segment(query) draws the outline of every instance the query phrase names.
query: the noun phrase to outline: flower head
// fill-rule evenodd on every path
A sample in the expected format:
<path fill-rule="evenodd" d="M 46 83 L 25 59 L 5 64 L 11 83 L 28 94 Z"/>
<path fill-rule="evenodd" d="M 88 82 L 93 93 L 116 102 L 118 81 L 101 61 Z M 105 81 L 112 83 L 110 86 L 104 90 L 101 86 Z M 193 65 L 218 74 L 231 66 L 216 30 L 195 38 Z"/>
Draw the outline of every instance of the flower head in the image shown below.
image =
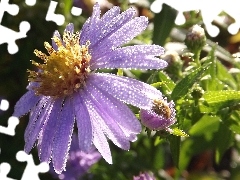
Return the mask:
<path fill-rule="evenodd" d="M 53 36 L 53 40 L 55 44 L 56 48 L 54 48 L 47 42 L 43 43 L 49 54 L 47 55 L 38 50 L 34 50 L 35 54 L 44 61 L 44 64 L 40 64 L 32 61 L 34 65 L 38 67 L 39 71 L 37 72 L 29 70 L 29 81 L 36 82 L 38 83 L 38 86 L 32 87 L 36 95 L 50 96 L 53 97 L 58 98 L 70 95 L 77 91 L 79 89 L 84 87 L 86 79 L 90 71 L 90 67 L 89 63 L 91 56 L 88 51 L 89 42 L 86 42 L 86 45 L 79 45 L 79 33 L 74 34 L 73 32 L 66 30 L 63 35 L 63 40 L 57 36 Z"/>
<path fill-rule="evenodd" d="M 164 99 L 157 99 L 153 100 L 152 107 L 150 110 L 141 109 L 140 112 L 140 116 L 142 124 L 147 127 L 151 130 L 169 130 L 169 127 L 175 123 L 176 122 L 175 115 L 176 115 L 174 107 L 175 106 L 173 101 L 167 102 L 166 98 Z"/>
<path fill-rule="evenodd" d="M 74 33 L 74 28 L 73 24 L 67 25 L 62 37 L 57 30 L 52 37 L 52 46 L 48 43 L 44 43 L 49 55 L 35 49 L 35 54 L 43 60 L 43 64 L 33 62 L 39 69 L 37 72 L 29 71 L 29 80 L 28 91 L 17 103 L 15 107 L 14 116 L 20 117 L 30 111 L 30 119 L 24 135 L 25 143 L 25 151 L 30 152 L 36 140 L 40 160 L 49 162 L 52 160 L 54 168 L 57 173 L 61 173 L 65 168 L 75 120 L 78 130 L 79 149 L 85 152 L 89 152 L 93 145 L 96 147 L 106 161 L 111 164 L 112 160 L 111 154 L 107 138 L 111 140 L 117 146 L 125 150 L 130 149 L 130 141 L 135 141 L 141 130 L 141 125 L 135 116 L 125 103 L 144 109 L 148 109 L 152 102 L 153 97 L 161 98 L 163 94 L 151 86 L 132 78 L 105 73 L 98 73 L 96 69 L 107 68 L 120 68 L 159 69 L 167 66 L 166 62 L 156 57 L 163 54 L 163 48 L 157 45 L 140 45 L 120 47 L 132 39 L 147 27 L 148 22 L 146 17 L 134 17 L 135 9 L 131 8 L 120 14 L 120 7 L 113 7 L 101 17 L 99 4 L 95 4 L 93 8 L 93 14 L 84 24 L 81 31 Z"/>

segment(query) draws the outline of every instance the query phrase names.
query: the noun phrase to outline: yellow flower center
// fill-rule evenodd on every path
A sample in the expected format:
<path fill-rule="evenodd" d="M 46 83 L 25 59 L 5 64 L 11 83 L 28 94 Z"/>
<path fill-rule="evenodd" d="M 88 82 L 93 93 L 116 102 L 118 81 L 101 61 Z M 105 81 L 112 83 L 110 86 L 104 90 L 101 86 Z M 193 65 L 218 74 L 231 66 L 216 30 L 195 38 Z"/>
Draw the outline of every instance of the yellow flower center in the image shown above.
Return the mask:
<path fill-rule="evenodd" d="M 165 118 L 169 119 L 171 116 L 171 110 L 167 103 L 163 100 L 155 100 L 157 99 L 153 100 L 153 105 L 152 109 L 156 114 L 165 116 Z"/>
<path fill-rule="evenodd" d="M 91 42 L 87 42 L 84 46 L 79 44 L 79 33 L 72 33 L 66 30 L 63 35 L 63 40 L 56 36 L 52 38 L 58 48 L 56 50 L 47 42 L 43 43 L 49 55 L 47 55 L 38 50 L 34 50 L 35 55 L 43 60 L 45 62 L 42 64 L 37 63 L 34 61 L 31 62 L 40 69 L 38 72 L 32 71 L 29 70 L 29 81 L 38 82 L 39 86 L 34 88 L 37 95 L 51 96 L 56 97 L 61 97 L 69 95 L 81 88 L 84 87 L 87 76 L 90 72 L 89 63 L 91 56 L 88 51 L 88 48 Z"/>

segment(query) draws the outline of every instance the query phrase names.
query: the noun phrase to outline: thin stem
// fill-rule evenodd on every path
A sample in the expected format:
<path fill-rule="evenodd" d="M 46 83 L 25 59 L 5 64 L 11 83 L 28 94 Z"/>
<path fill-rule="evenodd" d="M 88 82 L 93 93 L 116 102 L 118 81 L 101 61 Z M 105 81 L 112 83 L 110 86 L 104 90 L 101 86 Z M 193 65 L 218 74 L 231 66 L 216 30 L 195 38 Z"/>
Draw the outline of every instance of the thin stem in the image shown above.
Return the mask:
<path fill-rule="evenodd" d="M 196 50 L 194 53 L 194 60 L 198 68 L 199 67 L 201 66 L 200 60 L 200 56 L 201 50 Z"/>

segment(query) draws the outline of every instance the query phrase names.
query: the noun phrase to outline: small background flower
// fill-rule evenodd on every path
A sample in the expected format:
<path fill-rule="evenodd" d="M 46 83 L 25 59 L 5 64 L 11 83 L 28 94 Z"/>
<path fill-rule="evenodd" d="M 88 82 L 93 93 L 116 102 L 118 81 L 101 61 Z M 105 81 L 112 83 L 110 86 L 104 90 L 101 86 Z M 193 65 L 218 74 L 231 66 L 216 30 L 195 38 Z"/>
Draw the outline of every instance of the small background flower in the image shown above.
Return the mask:
<path fill-rule="evenodd" d="M 74 133 L 72 137 L 72 143 L 70 149 L 66 166 L 66 171 L 63 171 L 62 174 L 56 174 L 52 165 L 50 167 L 50 172 L 53 176 L 53 177 L 57 178 L 57 177 L 62 180 L 77 180 L 88 173 L 88 171 L 91 167 L 93 165 L 98 162 L 101 158 L 101 154 L 95 149 L 90 150 L 89 154 L 79 150 L 79 147 L 77 134 Z"/>
<path fill-rule="evenodd" d="M 133 180 L 156 180 L 156 179 L 153 174 L 152 172 L 143 172 L 145 173 L 141 173 L 137 176 L 135 176 L 134 175 Z"/>

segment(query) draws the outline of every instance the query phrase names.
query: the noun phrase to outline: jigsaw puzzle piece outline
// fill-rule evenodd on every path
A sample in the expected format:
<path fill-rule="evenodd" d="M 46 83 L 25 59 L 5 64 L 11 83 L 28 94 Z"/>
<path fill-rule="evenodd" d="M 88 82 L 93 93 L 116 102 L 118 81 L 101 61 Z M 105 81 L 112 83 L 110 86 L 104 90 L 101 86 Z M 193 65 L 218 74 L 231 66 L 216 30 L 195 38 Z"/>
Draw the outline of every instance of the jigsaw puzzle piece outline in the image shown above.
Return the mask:
<path fill-rule="evenodd" d="M 25 0 L 25 3 L 29 6 L 34 6 L 36 4 L 36 0 Z"/>
<path fill-rule="evenodd" d="M 0 110 L 3 111 L 4 111 L 8 110 L 9 106 L 9 102 L 5 99 L 2 99 L 0 103 Z"/>
<path fill-rule="evenodd" d="M 65 21 L 65 17 L 63 15 L 59 14 L 55 14 L 55 11 L 58 4 L 58 2 L 54 1 L 50 1 L 50 6 L 49 4 L 48 10 L 46 16 L 46 21 L 52 21 L 54 22 L 59 26 L 63 25 Z"/>
<path fill-rule="evenodd" d="M 4 12 L 8 12 L 10 15 L 14 16 L 18 14 L 19 12 L 19 6 L 15 4 L 9 4 L 9 0 L 1 0 L 0 3 L 0 25 L 4 14 Z"/>
<path fill-rule="evenodd" d="M 28 179 L 36 180 L 40 180 L 38 173 L 45 173 L 49 171 L 49 167 L 48 163 L 44 162 L 40 163 L 39 165 L 35 165 L 33 158 L 34 157 L 30 154 L 28 154 L 23 151 L 18 151 L 16 155 L 16 159 L 20 162 L 25 162 L 26 160 L 27 164 L 26 167 L 23 173 L 21 180 L 30 180 Z"/>
<path fill-rule="evenodd" d="M 11 116 L 10 118 L 9 116 L 8 122 L 8 126 L 6 127 L 0 125 L 0 133 L 5 134 L 10 136 L 14 136 L 15 135 L 15 131 L 16 127 L 19 123 L 19 119 L 17 117 Z"/>
<path fill-rule="evenodd" d="M 19 32 L 14 31 L 11 29 L 4 26 L 0 25 L 0 32 L 4 34 L 6 34 L 9 36 L 1 36 L 0 41 L 0 45 L 4 43 L 7 43 L 8 45 L 8 51 L 10 54 L 14 54 L 19 51 L 17 50 L 19 49 L 15 41 L 19 39 L 21 39 L 27 37 L 27 33 L 30 29 L 30 24 L 26 21 L 22 21 L 19 26 Z"/>
<path fill-rule="evenodd" d="M 17 180 L 12 178 L 7 177 L 7 176 L 10 171 L 11 167 L 9 163 L 3 162 L 0 164 L 0 179 L 3 180 Z"/>
<path fill-rule="evenodd" d="M 183 14 L 186 11 L 201 10 L 202 18 L 203 18 L 203 22 L 209 35 L 213 37 L 217 36 L 218 35 L 220 31 L 218 27 L 212 24 L 213 20 L 220 14 L 225 7 L 225 5 L 215 0 L 203 2 L 204 1 L 198 1 L 198 2 L 190 0 L 174 1 L 176 0 L 157 0 L 152 3 L 151 8 L 155 13 L 157 13 L 161 11 L 162 4 L 164 3 L 172 7 L 178 11 L 178 14 L 175 23 L 179 25 L 184 24 L 186 20 Z"/>
<path fill-rule="evenodd" d="M 3 162 L 1 163 L 0 164 L 0 180 L 15 180 L 17 179 L 13 179 L 8 177 L 7 176 L 10 171 L 11 167 L 9 163 Z M 0 154 L 1 152 L 1 147 L 0 149 Z"/>

